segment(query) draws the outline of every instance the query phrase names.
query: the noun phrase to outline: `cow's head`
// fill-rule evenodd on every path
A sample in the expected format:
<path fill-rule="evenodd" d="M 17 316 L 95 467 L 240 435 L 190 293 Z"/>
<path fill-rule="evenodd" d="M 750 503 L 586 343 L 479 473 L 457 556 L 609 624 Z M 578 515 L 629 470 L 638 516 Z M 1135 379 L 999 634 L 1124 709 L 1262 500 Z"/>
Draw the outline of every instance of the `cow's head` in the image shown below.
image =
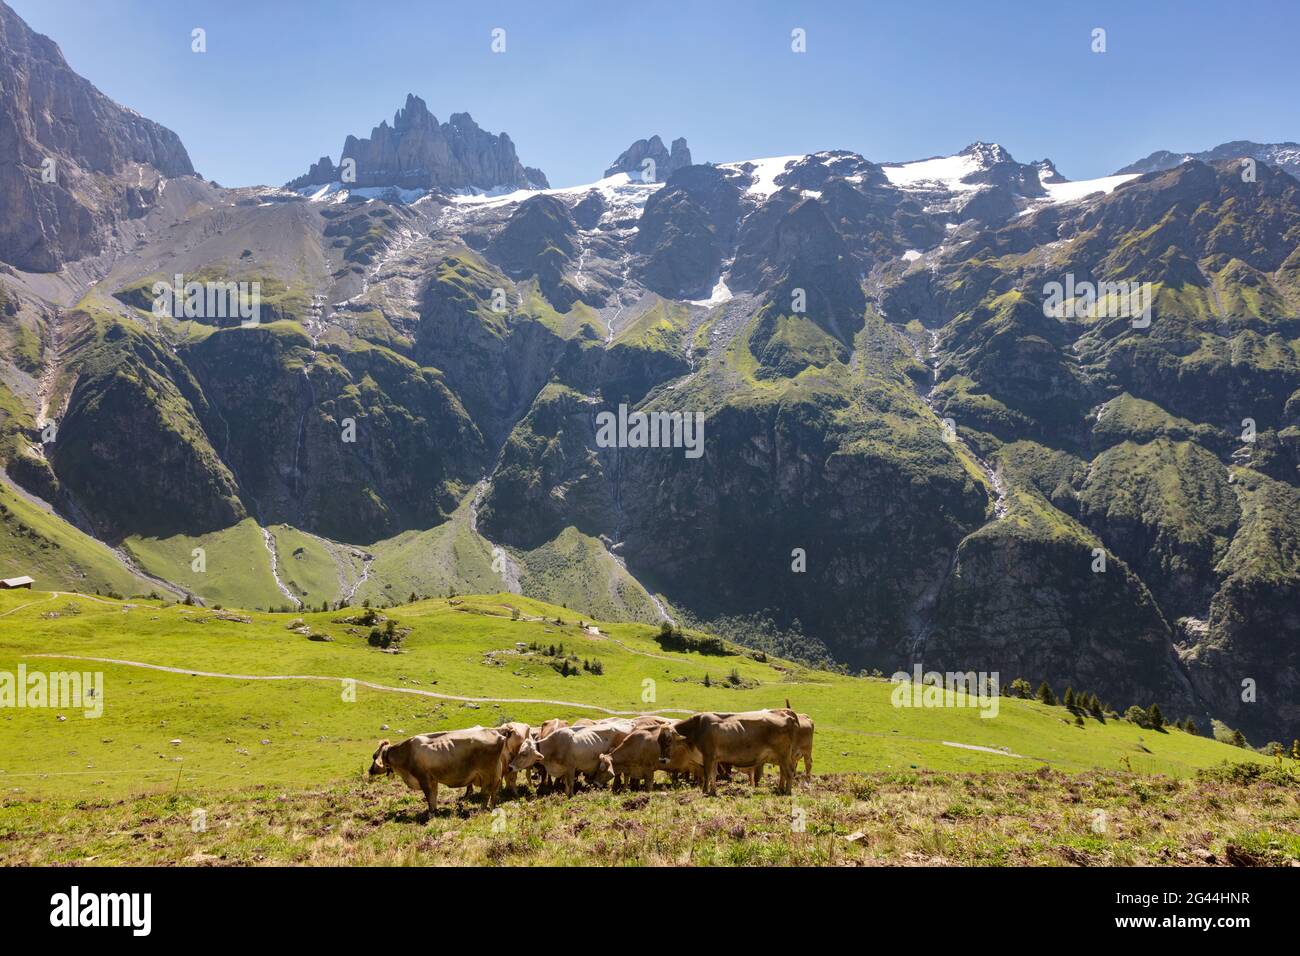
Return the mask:
<path fill-rule="evenodd" d="M 683 770 L 702 762 L 702 757 L 689 738 L 685 737 L 673 727 L 665 727 L 660 729 L 658 736 L 660 754 L 659 763 L 661 767 L 677 770 Z"/>
<path fill-rule="evenodd" d="M 508 765 L 508 769 L 513 772 L 527 769 L 541 762 L 542 758 L 537 742 L 530 737 L 523 740 L 518 752 Z"/>
<path fill-rule="evenodd" d="M 591 781 L 595 786 L 603 786 L 614 778 L 612 760 L 609 754 L 601 754 L 598 761 L 598 766 L 594 775 L 592 776 Z"/>
<path fill-rule="evenodd" d="M 369 769 L 369 775 L 373 776 L 381 774 L 391 774 L 393 771 L 392 766 L 386 763 L 385 758 L 390 747 L 390 742 L 386 739 L 380 741 L 378 747 L 373 756 L 371 765 Z"/>
<path fill-rule="evenodd" d="M 690 747 L 689 741 L 672 727 L 660 727 L 658 736 L 659 742 L 659 766 L 668 766 L 672 761 L 673 753 L 680 752 L 681 748 Z"/>

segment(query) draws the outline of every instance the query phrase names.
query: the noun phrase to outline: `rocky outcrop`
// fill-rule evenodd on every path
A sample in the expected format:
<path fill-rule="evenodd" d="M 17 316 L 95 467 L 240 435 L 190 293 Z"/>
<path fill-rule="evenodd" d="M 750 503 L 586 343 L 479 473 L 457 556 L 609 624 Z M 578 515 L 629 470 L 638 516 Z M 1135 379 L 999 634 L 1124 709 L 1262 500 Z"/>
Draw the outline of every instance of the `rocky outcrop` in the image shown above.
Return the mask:
<path fill-rule="evenodd" d="M 568 207 L 553 195 L 537 195 L 521 203 L 502 229 L 488 244 L 488 255 L 512 277 L 536 277 L 549 302 L 562 311 L 567 311 L 580 296 L 580 291 L 564 278 L 566 267 L 576 253 L 574 238 L 577 228 Z"/>
<path fill-rule="evenodd" d="M 1300 177 L 1300 143 L 1290 142 L 1270 144 L 1262 144 L 1251 141 L 1232 141 L 1204 151 L 1185 153 L 1179 153 L 1161 150 L 1116 171 L 1116 175 L 1133 173 L 1142 174 L 1170 169 L 1193 160 L 1209 163 L 1235 159 L 1248 158 L 1283 169 L 1293 176 Z"/>
<path fill-rule="evenodd" d="M 672 141 L 671 151 L 666 148 L 657 134 L 648 139 L 638 140 L 628 147 L 604 173 L 605 178 L 624 172 L 638 181 L 666 182 L 673 173 L 692 164 L 691 154 L 684 137 Z"/>
<path fill-rule="evenodd" d="M 505 133 L 493 134 L 481 129 L 468 113 L 453 113 L 447 123 L 440 123 L 421 98 L 409 93 L 404 106 L 396 112 L 391 126 L 385 121 L 373 129 L 369 138 L 346 137 L 338 166 L 323 156 L 305 175 L 286 184 L 293 189 L 342 181 L 344 168 L 354 165 L 355 180 L 347 180 L 346 185 L 407 189 L 488 191 L 504 188 L 546 188 L 550 185 L 542 171 L 521 165 L 510 137 Z"/>
<path fill-rule="evenodd" d="M 190 159 L 175 133 L 115 103 L 70 69 L 56 43 L 33 31 L 6 5 L 0 1 L 0 260 L 33 271 L 55 271 L 65 262 L 102 252 L 114 222 L 141 215 L 158 201 L 159 178 L 194 174 Z"/>
<path fill-rule="evenodd" d="M 734 173 L 715 166 L 689 166 L 673 174 L 665 186 L 647 201 L 632 248 L 645 256 L 636 271 L 649 288 L 666 296 L 688 298 L 706 295 L 719 274 L 721 263 L 734 244 L 736 225 L 741 215 L 741 192 Z"/>

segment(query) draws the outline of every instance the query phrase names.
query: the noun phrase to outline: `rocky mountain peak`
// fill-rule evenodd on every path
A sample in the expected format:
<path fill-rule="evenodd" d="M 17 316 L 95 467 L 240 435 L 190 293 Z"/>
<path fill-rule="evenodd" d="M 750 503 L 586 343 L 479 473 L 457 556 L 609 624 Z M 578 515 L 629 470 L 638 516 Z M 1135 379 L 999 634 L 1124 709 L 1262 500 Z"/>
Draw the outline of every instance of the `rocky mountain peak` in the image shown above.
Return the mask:
<path fill-rule="evenodd" d="M 1009 152 L 999 144 L 978 141 L 969 145 L 962 150 L 960 155 L 972 157 L 981 165 L 986 167 L 1004 163 L 1015 162 Z"/>
<path fill-rule="evenodd" d="M 427 105 L 423 99 L 413 94 L 408 93 L 404 106 L 395 112 L 392 129 L 401 132 L 432 129 L 438 125 L 437 118 L 428 110 Z M 453 123 L 456 116 L 462 115 L 468 117 L 468 114 L 453 114 Z"/>
<path fill-rule="evenodd" d="M 286 186 L 292 189 L 341 182 L 345 161 L 352 160 L 355 165 L 355 186 L 423 190 L 469 191 L 541 188 L 550 186 L 542 171 L 520 164 L 513 142 L 506 133 L 493 134 L 481 129 L 468 112 L 453 113 L 447 123 L 440 123 L 422 98 L 408 93 L 404 106 L 396 111 L 391 127 L 385 120 L 375 127 L 368 138 L 346 137 L 338 166 L 325 158 Z"/>
<path fill-rule="evenodd" d="M 672 141 L 671 150 L 665 147 L 661 138 L 657 134 L 647 139 L 638 140 L 628 147 L 603 174 L 606 178 L 622 172 L 639 179 L 651 170 L 644 163 L 648 159 L 653 162 L 654 182 L 664 182 L 679 169 L 692 165 L 691 154 L 684 137 Z"/>
<path fill-rule="evenodd" d="M 1029 164 L 1039 171 L 1039 178 L 1041 183 L 1063 183 L 1068 181 L 1056 168 L 1052 160 L 1047 158 Z"/>

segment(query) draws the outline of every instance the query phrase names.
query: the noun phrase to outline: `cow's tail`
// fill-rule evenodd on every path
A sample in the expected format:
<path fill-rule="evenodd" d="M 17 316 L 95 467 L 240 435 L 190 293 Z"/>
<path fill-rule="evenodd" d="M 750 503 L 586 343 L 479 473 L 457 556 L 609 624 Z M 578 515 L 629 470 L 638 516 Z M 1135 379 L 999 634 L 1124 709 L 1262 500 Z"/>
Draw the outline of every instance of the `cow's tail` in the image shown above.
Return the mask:
<path fill-rule="evenodd" d="M 792 706 L 788 698 L 789 697 L 785 698 L 785 705 L 786 709 L 792 710 Z"/>

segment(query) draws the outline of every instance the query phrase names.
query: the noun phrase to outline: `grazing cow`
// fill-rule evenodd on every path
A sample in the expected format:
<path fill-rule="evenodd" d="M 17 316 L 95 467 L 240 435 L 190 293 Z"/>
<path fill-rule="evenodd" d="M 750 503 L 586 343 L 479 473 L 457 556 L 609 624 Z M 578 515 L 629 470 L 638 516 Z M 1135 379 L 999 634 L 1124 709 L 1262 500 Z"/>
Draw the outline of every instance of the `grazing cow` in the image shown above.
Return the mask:
<path fill-rule="evenodd" d="M 635 788 L 639 781 L 654 789 L 655 770 L 662 769 L 670 772 L 675 780 L 680 772 L 692 772 L 702 765 L 697 751 L 692 763 L 689 748 L 680 748 L 674 759 L 670 757 L 667 747 L 661 743 L 662 733 L 669 722 L 645 721 L 624 738 L 610 753 L 615 790 L 626 784 Z"/>
<path fill-rule="evenodd" d="M 797 766 L 800 760 L 803 760 L 805 780 L 811 780 L 814 730 L 814 722 L 807 714 L 797 713 L 798 726 L 792 758 L 792 766 Z M 755 765 L 747 769 L 752 784 L 756 786 L 762 777 L 763 765 Z M 787 711 L 770 711 L 774 713 L 783 713 Z"/>
<path fill-rule="evenodd" d="M 768 762 L 777 764 L 780 769 L 779 793 L 790 793 L 793 774 L 793 756 L 799 723 L 794 711 L 759 711 L 729 714 L 703 713 L 676 722 L 665 732 L 669 756 L 688 746 L 700 751 L 703 765 L 702 788 L 706 794 L 716 794 L 716 774 L 719 761 L 739 767 L 749 767 Z"/>
<path fill-rule="evenodd" d="M 613 775 L 613 786 L 616 791 L 626 785 L 635 789 L 639 783 L 645 783 L 649 789 L 653 789 L 655 771 L 658 767 L 660 755 L 659 728 L 640 727 L 634 730 L 616 747 L 609 754 Z"/>
<path fill-rule="evenodd" d="M 653 714 L 639 716 L 632 718 L 631 722 L 635 728 L 652 728 L 672 725 L 673 721 L 671 718 Z"/>
<path fill-rule="evenodd" d="M 558 718 L 553 718 L 545 720 L 539 727 L 531 727 L 530 734 L 534 740 L 544 739 L 556 730 L 569 726 L 568 721 Z"/>
<path fill-rule="evenodd" d="M 545 720 L 539 727 L 531 728 L 530 735 L 534 742 L 544 739 L 556 731 L 569 726 L 568 721 L 560 718 L 553 718 Z M 537 776 L 536 791 L 539 795 L 549 793 L 553 788 L 553 783 L 550 779 L 544 767 L 539 763 L 534 766 Z"/>
<path fill-rule="evenodd" d="M 636 726 L 633 721 L 626 718 L 610 716 L 602 719 L 594 723 L 590 728 L 608 736 L 610 740 L 610 750 L 619 745 Z"/>
<path fill-rule="evenodd" d="M 435 812 L 439 784 L 454 788 L 478 785 L 486 792 L 489 808 L 495 806 L 503 769 L 502 756 L 513 733 L 508 727 L 453 731 L 415 736 L 395 745 L 383 739 L 374 755 L 369 772 L 371 776 L 396 772 L 411 789 L 422 790 L 431 815 Z"/>
<path fill-rule="evenodd" d="M 581 772 L 590 783 L 599 786 L 612 779 L 613 775 L 609 753 L 633 731 L 629 720 L 619 723 L 606 723 L 580 728 L 561 728 L 542 740 L 525 742 L 510 767 L 513 772 L 540 763 L 551 777 L 564 780 L 567 795 L 572 796 L 577 773 Z"/>
<path fill-rule="evenodd" d="M 509 765 L 517 755 L 525 740 L 529 738 L 532 729 L 527 723 L 512 721 L 501 725 L 498 729 L 511 731 L 506 747 L 502 754 L 502 782 L 505 789 L 511 793 L 517 792 L 519 788 L 518 773 L 509 770 Z"/>

